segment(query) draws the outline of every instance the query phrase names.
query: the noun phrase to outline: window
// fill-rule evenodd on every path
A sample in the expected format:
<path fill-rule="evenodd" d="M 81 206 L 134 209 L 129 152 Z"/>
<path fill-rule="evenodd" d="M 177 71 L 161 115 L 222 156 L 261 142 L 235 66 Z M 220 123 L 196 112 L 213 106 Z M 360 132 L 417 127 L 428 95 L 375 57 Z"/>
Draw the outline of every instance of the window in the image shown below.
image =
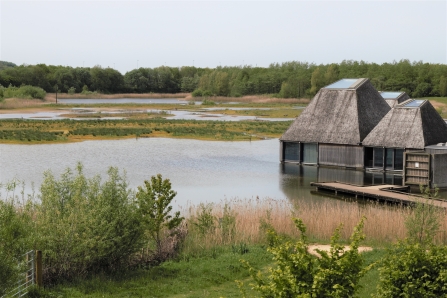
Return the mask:
<path fill-rule="evenodd" d="M 304 143 L 303 146 L 303 163 L 308 163 L 317 164 L 318 154 L 317 144 L 313 143 Z"/>
<path fill-rule="evenodd" d="M 373 148 L 374 158 L 373 157 L 374 163 L 374 165 L 372 165 L 376 168 L 383 168 L 383 156 L 384 152 L 383 148 Z"/>
<path fill-rule="evenodd" d="M 300 144 L 298 143 L 294 143 L 284 142 L 283 144 L 284 156 L 284 160 L 292 161 L 296 161 L 299 162 L 300 160 Z"/>

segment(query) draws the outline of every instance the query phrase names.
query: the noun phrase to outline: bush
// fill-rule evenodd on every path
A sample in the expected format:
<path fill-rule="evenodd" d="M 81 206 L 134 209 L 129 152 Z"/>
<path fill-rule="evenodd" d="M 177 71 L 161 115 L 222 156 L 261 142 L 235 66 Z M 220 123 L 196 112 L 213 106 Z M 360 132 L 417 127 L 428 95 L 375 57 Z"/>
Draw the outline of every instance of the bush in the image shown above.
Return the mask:
<path fill-rule="evenodd" d="M 447 294 L 447 247 L 443 246 L 432 246 L 427 249 L 427 247 L 418 243 L 413 243 L 406 241 L 402 241 L 389 250 L 385 258 L 381 261 L 379 269 L 380 275 L 378 290 L 376 297 L 445 297 Z"/>
<path fill-rule="evenodd" d="M 28 85 L 23 85 L 19 88 L 18 88 L 11 85 L 7 88 L 0 87 L 2 88 L 0 88 L 4 98 L 13 98 L 34 99 L 42 99 L 46 96 L 46 92 L 41 88 Z"/>
<path fill-rule="evenodd" d="M 128 265 L 129 259 L 134 253 L 142 247 L 142 229 L 133 192 L 128 189 L 125 177 L 119 174 L 118 169 L 111 167 L 108 172 L 108 179 L 102 184 L 100 177 L 87 178 L 83 173 L 83 165 L 79 163 L 75 172 L 68 168 L 59 179 L 55 178 L 51 172 L 45 172 L 40 195 L 41 203 L 38 207 L 37 223 L 37 246 L 43 251 L 44 275 L 46 282 L 85 276 L 90 273 L 102 271 L 113 271 Z"/>
<path fill-rule="evenodd" d="M 269 277 L 264 278 L 261 271 L 257 271 L 246 262 L 244 262 L 255 282 L 253 289 L 261 294 L 262 297 L 353 297 L 359 286 L 359 279 L 365 272 L 363 268 L 363 259 L 358 251 L 360 241 L 364 239 L 363 229 L 364 219 L 356 226 L 351 237 L 351 242 L 349 250 L 345 251 L 343 246 L 338 243 L 340 236 L 341 226 L 337 228 L 331 239 L 331 248 L 329 253 L 317 250 L 322 258 L 316 258 L 308 252 L 308 243 L 306 233 L 306 228 L 300 219 L 294 219 L 295 225 L 301 233 L 300 239 L 295 243 L 277 235 L 275 231 L 269 228 L 269 232 L 272 246 L 268 249 L 273 255 L 273 259 L 277 265 L 276 269 L 271 268 Z M 240 281 L 239 286 L 243 289 Z"/>
<path fill-rule="evenodd" d="M 20 267 L 18 265 L 20 261 L 19 257 L 26 252 L 30 250 L 29 234 L 31 230 L 30 225 L 30 219 L 27 214 L 27 213 L 20 209 L 11 202 L 7 202 L 0 200 L 0 296 L 4 295 L 6 291 L 9 287 L 17 282 Z"/>
<path fill-rule="evenodd" d="M 203 93 L 204 92 L 200 89 L 197 89 L 193 91 L 191 95 L 194 97 L 201 97 Z"/>
<path fill-rule="evenodd" d="M 68 94 L 73 95 L 76 91 L 77 90 L 73 87 L 70 87 L 67 92 Z"/>

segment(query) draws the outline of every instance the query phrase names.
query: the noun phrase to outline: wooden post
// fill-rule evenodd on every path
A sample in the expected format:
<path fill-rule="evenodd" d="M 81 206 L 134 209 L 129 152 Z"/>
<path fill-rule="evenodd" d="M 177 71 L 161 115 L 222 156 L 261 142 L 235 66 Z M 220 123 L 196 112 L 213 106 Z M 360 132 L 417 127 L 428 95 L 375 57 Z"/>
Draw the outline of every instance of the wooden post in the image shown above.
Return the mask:
<path fill-rule="evenodd" d="M 38 250 L 36 252 L 36 283 L 38 287 L 42 287 L 43 286 L 42 277 L 42 252 Z"/>

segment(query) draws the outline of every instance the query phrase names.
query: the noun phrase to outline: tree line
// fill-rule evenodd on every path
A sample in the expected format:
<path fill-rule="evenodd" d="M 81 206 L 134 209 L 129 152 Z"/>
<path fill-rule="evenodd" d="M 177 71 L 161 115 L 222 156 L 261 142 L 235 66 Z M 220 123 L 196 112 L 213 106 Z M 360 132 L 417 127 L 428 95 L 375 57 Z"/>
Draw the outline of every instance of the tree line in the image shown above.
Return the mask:
<path fill-rule="evenodd" d="M 405 91 L 412 97 L 447 96 L 447 65 L 401 60 L 397 62 L 379 64 L 360 61 L 345 60 L 340 63 L 324 64 L 319 65 L 312 63 L 294 61 L 282 63 L 275 63 L 266 67 L 238 66 L 230 66 L 211 68 L 201 68 L 188 66 L 178 67 L 161 66 L 156 68 L 137 68 L 123 74 L 114 69 L 99 66 L 91 67 L 78 67 L 58 66 L 41 64 L 17 66 L 13 63 L 0 61 L 0 84 L 5 87 L 26 85 L 37 86 L 48 92 L 70 92 L 95 91 L 105 93 L 161 93 L 196 92 L 192 95 L 227 96 L 237 97 L 248 95 L 272 94 L 278 97 L 293 98 L 312 97 L 322 87 L 343 78 L 369 78 L 374 86 L 379 90 L 386 91 Z"/>

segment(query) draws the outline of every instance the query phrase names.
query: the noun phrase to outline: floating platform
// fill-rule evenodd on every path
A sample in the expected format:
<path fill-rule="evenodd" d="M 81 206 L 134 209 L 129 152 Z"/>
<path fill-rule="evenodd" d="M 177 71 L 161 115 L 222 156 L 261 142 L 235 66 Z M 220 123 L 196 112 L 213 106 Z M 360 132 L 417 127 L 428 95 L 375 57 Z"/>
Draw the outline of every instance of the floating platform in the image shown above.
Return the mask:
<path fill-rule="evenodd" d="M 359 198 L 373 199 L 383 201 L 407 205 L 413 204 L 417 202 L 432 203 L 437 206 L 444 208 L 447 208 L 447 201 L 436 199 L 427 199 L 420 195 L 409 193 L 410 186 L 388 185 L 362 186 L 349 184 L 338 182 L 323 182 L 319 183 L 313 182 L 309 184 L 316 187 L 316 190 L 326 190 L 335 192 L 335 194 L 349 194 Z"/>

